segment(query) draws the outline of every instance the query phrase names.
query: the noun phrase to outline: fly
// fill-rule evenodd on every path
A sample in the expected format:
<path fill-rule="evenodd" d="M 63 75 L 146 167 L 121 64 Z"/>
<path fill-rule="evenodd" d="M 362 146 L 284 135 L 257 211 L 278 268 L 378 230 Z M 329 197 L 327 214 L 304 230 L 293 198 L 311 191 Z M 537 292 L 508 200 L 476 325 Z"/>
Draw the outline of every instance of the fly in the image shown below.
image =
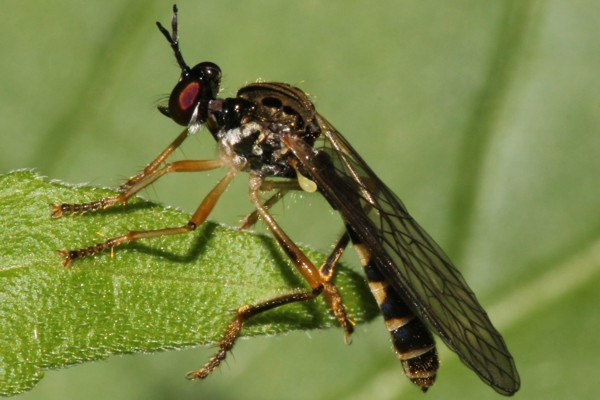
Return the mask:
<path fill-rule="evenodd" d="M 157 26 L 170 44 L 182 73 L 165 106 L 158 106 L 161 112 L 185 128 L 173 142 L 139 173 L 120 186 L 118 195 L 83 204 L 56 204 L 52 206 L 52 216 L 99 210 L 126 203 L 134 195 L 167 173 L 201 171 L 224 168 L 227 172 L 201 203 L 186 225 L 155 230 L 133 231 L 81 249 L 60 251 L 64 267 L 81 258 L 92 256 L 122 244 L 141 239 L 192 232 L 203 223 L 233 178 L 240 172 L 249 173 L 249 198 L 256 210 L 246 218 L 243 228 L 250 228 L 258 219 L 262 220 L 309 286 L 309 290 L 292 292 L 259 303 L 240 306 L 218 344 L 219 349 L 201 369 L 188 374 L 189 378 L 204 379 L 223 362 L 249 318 L 273 308 L 322 296 L 349 338 L 355 328 L 333 281 L 335 266 L 350 241 L 358 254 L 370 288 L 381 310 L 397 356 L 408 378 L 424 391 L 434 383 L 439 363 L 432 332 L 436 333 L 481 379 L 501 394 L 511 395 L 519 389 L 520 381 L 514 362 L 501 336 L 459 272 L 443 251 L 410 215 L 400 199 L 383 183 L 342 135 L 319 113 L 303 91 L 286 83 L 266 82 L 250 83 L 239 90 L 234 98 L 218 98 L 221 69 L 213 62 L 203 62 L 189 68 L 179 49 L 177 9 L 174 5 L 171 33 L 157 21 Z M 320 267 L 312 263 L 280 226 L 268 209 L 289 191 L 319 192 L 341 216 L 345 228 L 326 261 Z M 193 133 L 198 130 L 205 125 L 218 144 L 219 156 L 216 160 L 183 160 L 166 163 L 167 158 Z M 271 193 L 271 197 L 264 201 L 262 193 Z"/>

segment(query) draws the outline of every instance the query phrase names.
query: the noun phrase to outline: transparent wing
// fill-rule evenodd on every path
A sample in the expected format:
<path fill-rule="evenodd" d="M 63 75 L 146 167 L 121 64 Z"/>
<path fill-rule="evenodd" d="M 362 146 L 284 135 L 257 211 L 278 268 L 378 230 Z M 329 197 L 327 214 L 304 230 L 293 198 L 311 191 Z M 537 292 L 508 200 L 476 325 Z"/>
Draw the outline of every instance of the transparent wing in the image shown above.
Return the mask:
<path fill-rule="evenodd" d="M 319 115 L 318 119 L 322 130 L 323 143 L 321 148 L 311 146 L 300 139 L 292 138 L 287 140 L 291 149 L 333 207 L 339 211 L 348 225 L 370 249 L 376 265 L 419 317 L 434 330 L 453 351 L 487 383 L 500 393 L 511 394 L 518 390 L 520 383 L 516 367 L 500 333 L 494 328 L 488 316 L 463 278 L 443 251 L 410 215 L 401 201 L 374 173 L 345 139 L 329 122 Z"/>

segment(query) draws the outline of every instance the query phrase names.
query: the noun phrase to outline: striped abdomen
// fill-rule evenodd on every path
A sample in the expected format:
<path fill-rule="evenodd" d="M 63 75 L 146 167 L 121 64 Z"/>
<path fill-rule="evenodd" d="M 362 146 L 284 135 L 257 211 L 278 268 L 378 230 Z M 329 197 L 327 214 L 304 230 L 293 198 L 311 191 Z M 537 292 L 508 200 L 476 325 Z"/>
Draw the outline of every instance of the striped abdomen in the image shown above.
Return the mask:
<path fill-rule="evenodd" d="M 425 391 L 434 383 L 439 362 L 433 337 L 431 333 L 420 319 L 416 317 L 398 293 L 390 285 L 374 263 L 370 256 L 370 252 L 363 245 L 355 243 L 355 247 L 359 254 L 365 271 L 369 286 L 383 314 L 385 325 L 390 333 L 392 341 L 397 357 L 401 362 L 405 373 L 410 380 Z"/>

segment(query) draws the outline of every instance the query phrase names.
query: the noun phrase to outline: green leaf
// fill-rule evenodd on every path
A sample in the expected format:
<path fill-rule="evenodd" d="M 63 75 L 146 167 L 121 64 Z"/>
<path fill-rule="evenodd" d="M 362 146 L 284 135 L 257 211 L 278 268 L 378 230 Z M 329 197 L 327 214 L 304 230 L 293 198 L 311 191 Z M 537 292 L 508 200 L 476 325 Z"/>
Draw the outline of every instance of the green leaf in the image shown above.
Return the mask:
<path fill-rule="evenodd" d="M 0 394 L 13 394 L 29 389 L 43 376 L 44 370 L 105 358 L 112 354 L 155 351 L 216 343 L 237 307 L 305 286 L 272 238 L 244 232 L 211 223 L 204 224 L 193 234 L 174 236 L 119 247 L 112 258 L 107 254 L 74 262 L 71 268 L 62 268 L 55 249 L 80 247 L 126 232 L 128 226 L 146 229 L 184 225 L 190 217 L 181 211 L 136 199 L 126 206 L 101 212 L 57 219 L 50 218 L 49 204 L 57 202 L 84 202 L 115 194 L 108 190 L 50 182 L 30 171 L 23 170 L 0 176 L 1 221 L 6 232 L 0 245 L 0 277 L 2 284 L 0 307 L 0 355 Z M 242 333 L 247 336 L 266 335 L 336 326 L 336 321 L 321 300 L 278 308 L 250 320 Z M 336 281 L 348 298 L 346 303 L 357 323 L 373 318 L 377 311 L 363 277 L 340 266 Z M 308 250 L 307 255 L 319 263 L 325 257 Z"/>

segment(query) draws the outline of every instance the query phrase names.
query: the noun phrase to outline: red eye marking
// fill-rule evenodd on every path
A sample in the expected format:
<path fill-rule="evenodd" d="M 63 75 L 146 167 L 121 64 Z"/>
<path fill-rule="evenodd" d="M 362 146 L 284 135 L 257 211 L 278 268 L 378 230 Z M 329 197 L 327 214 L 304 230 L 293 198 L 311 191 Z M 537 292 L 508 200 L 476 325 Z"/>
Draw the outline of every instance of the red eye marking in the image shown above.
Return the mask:
<path fill-rule="evenodd" d="M 193 107 L 196 101 L 198 94 L 200 90 L 200 84 L 197 82 L 191 82 L 179 93 L 179 102 L 178 100 L 179 105 L 182 110 L 187 110 L 192 107 Z"/>

